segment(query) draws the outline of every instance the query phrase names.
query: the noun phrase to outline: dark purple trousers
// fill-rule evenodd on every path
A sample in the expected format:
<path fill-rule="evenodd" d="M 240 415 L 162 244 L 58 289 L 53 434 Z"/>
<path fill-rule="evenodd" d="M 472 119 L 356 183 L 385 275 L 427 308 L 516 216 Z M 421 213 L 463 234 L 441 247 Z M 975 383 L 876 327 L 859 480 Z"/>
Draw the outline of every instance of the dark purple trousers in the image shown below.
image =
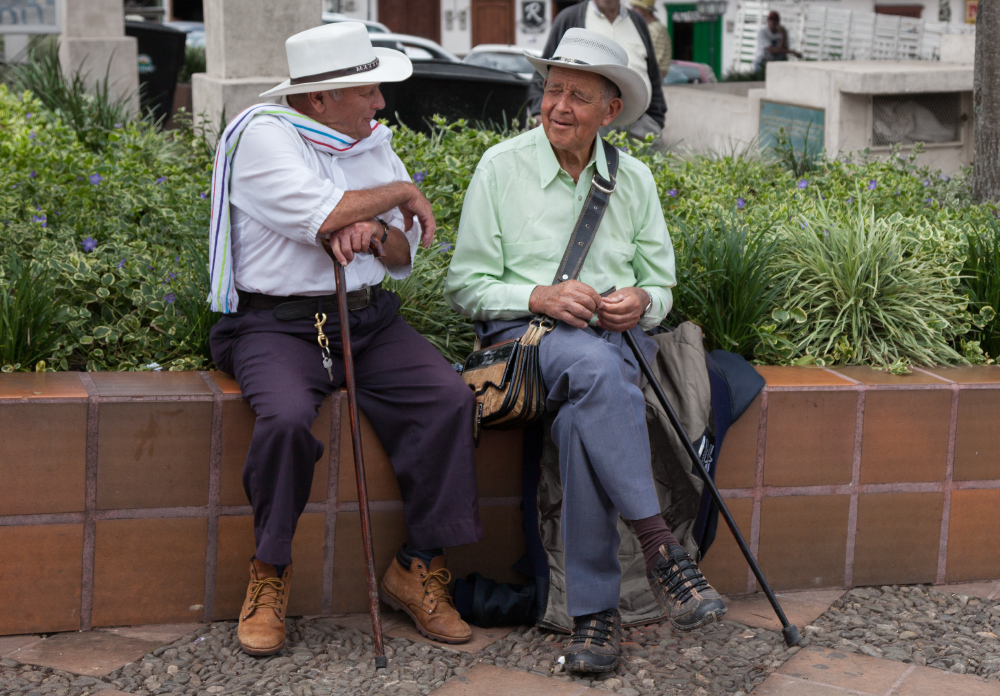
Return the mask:
<path fill-rule="evenodd" d="M 377 290 L 370 306 L 349 315 L 359 408 L 365 412 L 391 460 L 402 495 L 409 544 L 416 549 L 444 548 L 476 542 L 484 536 L 478 510 L 472 431 L 474 398 L 471 391 L 435 348 L 398 315 L 400 300 L 394 293 Z M 322 400 L 345 382 L 337 308 L 325 306 L 327 334 L 334 363 L 332 383 L 323 365 L 314 318 L 280 322 L 270 311 L 241 311 L 222 317 L 211 331 L 211 350 L 216 366 L 235 377 L 257 418 L 243 473 L 243 484 L 253 508 L 257 559 L 274 565 L 291 564 L 291 542 L 298 520 L 309 498 L 315 462 L 322 456 L 325 447 L 310 432 Z"/>

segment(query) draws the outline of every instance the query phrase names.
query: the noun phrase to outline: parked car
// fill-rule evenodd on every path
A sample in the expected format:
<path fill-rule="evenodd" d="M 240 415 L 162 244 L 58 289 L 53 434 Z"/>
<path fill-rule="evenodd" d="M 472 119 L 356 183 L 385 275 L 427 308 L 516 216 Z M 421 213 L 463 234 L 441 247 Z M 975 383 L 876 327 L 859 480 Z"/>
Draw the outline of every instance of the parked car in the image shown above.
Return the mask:
<path fill-rule="evenodd" d="M 528 80 L 532 79 L 535 70 L 523 54 L 525 50 L 536 56 L 541 56 L 541 51 L 534 49 L 525 49 L 521 46 L 497 44 L 483 44 L 473 47 L 469 54 L 464 58 L 463 62 L 472 65 L 491 68 L 515 73 Z"/>
<path fill-rule="evenodd" d="M 176 30 L 183 31 L 186 35 L 186 42 L 185 44 L 187 48 L 201 48 L 205 46 L 205 30 L 203 22 L 185 21 L 176 20 L 162 22 L 162 24 Z"/>
<path fill-rule="evenodd" d="M 687 61 L 673 60 L 670 65 L 668 73 L 663 80 L 663 85 L 695 83 L 713 83 L 717 82 L 716 76 L 710 65 Z"/>
<path fill-rule="evenodd" d="M 370 34 L 386 34 L 391 33 L 389 28 L 386 25 L 376 21 L 361 19 L 339 13 L 327 12 L 322 12 L 322 24 L 350 21 L 363 23 Z"/>
<path fill-rule="evenodd" d="M 403 52 L 413 61 L 419 61 L 438 60 L 450 62 L 461 62 L 458 57 L 434 41 L 421 37 L 412 35 L 388 33 L 376 33 L 369 35 L 373 46 L 394 49 Z"/>

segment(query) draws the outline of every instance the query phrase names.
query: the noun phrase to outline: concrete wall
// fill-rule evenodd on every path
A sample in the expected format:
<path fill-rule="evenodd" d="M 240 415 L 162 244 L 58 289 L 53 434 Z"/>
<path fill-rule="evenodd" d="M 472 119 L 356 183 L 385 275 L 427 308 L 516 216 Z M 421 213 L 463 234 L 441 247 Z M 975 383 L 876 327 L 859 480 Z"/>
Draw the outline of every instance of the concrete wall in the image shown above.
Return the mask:
<path fill-rule="evenodd" d="M 729 153 L 742 151 L 752 144 L 757 136 L 756 119 L 751 117 L 751 91 L 758 93 L 757 102 L 759 111 L 759 93 L 763 92 L 763 82 L 676 85 L 664 87 L 664 95 L 668 106 L 668 110 L 663 138 L 671 149 L 684 151 Z"/>
<path fill-rule="evenodd" d="M 61 28 L 59 56 L 64 71 L 68 74 L 74 74 L 79 70 L 94 82 L 101 80 L 107 75 L 112 93 L 120 96 L 129 95 L 133 112 L 137 112 L 139 107 L 138 90 L 137 44 L 136 39 L 124 36 L 124 21 L 122 3 L 118 0 L 64 0 L 61 4 Z"/>
<path fill-rule="evenodd" d="M 975 48 L 975 44 L 976 38 L 974 34 L 968 35 L 956 35 L 945 35 L 941 37 L 940 58 L 942 62 L 969 64 L 974 64 Z"/>

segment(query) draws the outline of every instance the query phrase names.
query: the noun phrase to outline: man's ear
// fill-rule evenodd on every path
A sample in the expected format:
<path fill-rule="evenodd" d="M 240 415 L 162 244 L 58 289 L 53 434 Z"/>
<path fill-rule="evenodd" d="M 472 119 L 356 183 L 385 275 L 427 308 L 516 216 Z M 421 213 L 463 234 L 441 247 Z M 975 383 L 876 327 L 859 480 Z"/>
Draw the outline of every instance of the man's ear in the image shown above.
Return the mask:
<path fill-rule="evenodd" d="M 606 114 L 602 122 L 602 126 L 608 126 L 619 116 L 623 108 L 623 103 L 621 99 L 615 96 L 608 105 Z"/>

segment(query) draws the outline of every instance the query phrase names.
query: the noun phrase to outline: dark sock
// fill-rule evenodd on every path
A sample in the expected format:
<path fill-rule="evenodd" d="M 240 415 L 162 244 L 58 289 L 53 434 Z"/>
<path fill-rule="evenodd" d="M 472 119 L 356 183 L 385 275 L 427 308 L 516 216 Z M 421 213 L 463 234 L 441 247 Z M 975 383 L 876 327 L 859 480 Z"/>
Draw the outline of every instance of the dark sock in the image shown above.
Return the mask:
<path fill-rule="evenodd" d="M 655 565 L 656 559 L 660 557 L 659 550 L 661 546 L 668 548 L 680 545 L 668 528 L 660 515 L 655 515 L 641 520 L 632 520 L 631 524 L 640 542 L 646 565 L 647 573 L 651 571 Z"/>
<path fill-rule="evenodd" d="M 284 565 L 275 565 L 275 568 L 277 575 L 278 578 L 281 578 L 285 569 L 288 566 Z"/>
<path fill-rule="evenodd" d="M 397 560 L 405 569 L 409 570 L 413 558 L 418 558 L 426 564 L 429 564 L 432 559 L 436 557 L 444 554 L 444 550 L 439 548 L 423 550 L 414 548 L 407 543 L 402 544 L 397 552 Z"/>

